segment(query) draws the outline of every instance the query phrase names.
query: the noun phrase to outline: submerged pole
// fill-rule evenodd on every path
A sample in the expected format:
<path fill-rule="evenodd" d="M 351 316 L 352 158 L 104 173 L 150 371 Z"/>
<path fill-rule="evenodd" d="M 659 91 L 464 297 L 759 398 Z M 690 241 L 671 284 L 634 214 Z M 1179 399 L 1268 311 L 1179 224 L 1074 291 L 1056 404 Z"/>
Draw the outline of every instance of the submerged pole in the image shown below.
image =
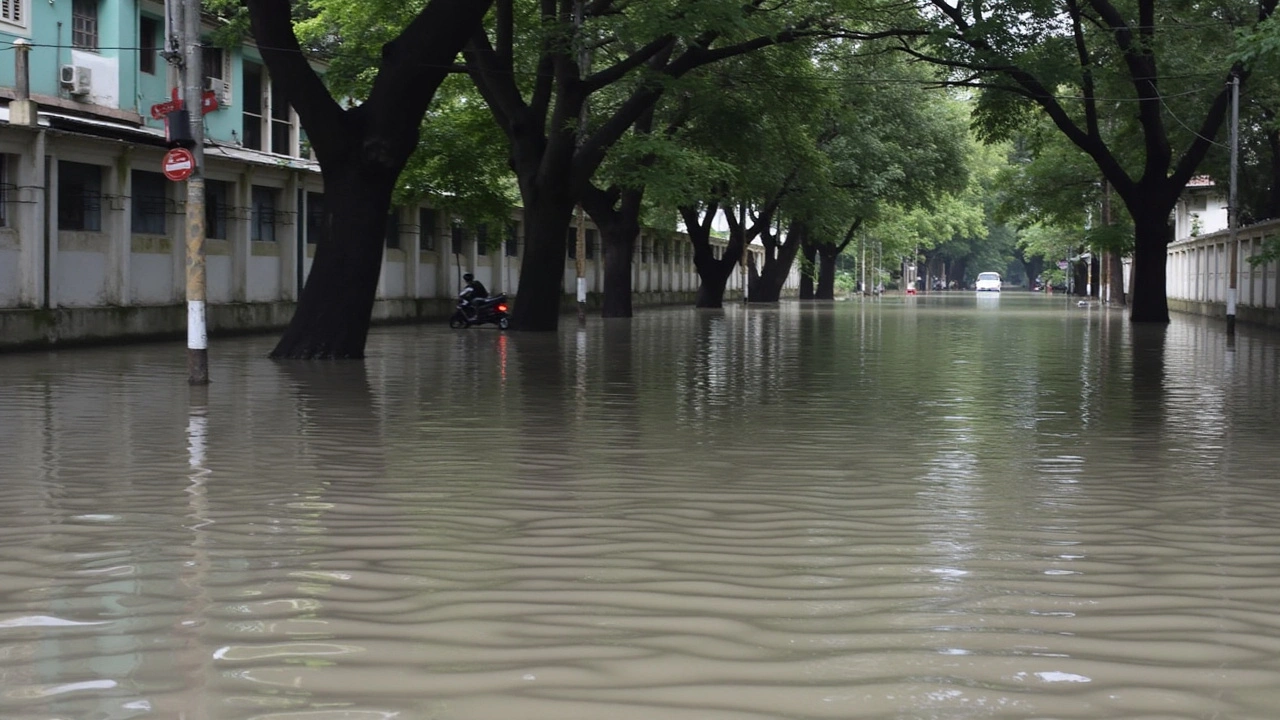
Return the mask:
<path fill-rule="evenodd" d="M 183 97 L 190 123 L 194 161 L 192 173 L 186 180 L 187 195 L 185 212 L 186 228 L 186 284 L 188 345 L 187 353 L 189 384 L 202 385 L 209 383 L 207 346 L 205 239 L 205 188 L 203 176 L 203 147 L 204 135 L 202 97 L 204 88 L 201 40 L 201 3 L 197 0 L 188 0 L 184 5 L 182 29 L 184 63 L 183 68 Z"/>
<path fill-rule="evenodd" d="M 1229 236 L 1228 243 L 1228 270 L 1229 276 L 1226 303 L 1226 317 L 1227 335 L 1233 335 L 1235 331 L 1238 283 L 1238 205 L 1237 201 L 1239 94 L 1239 76 L 1232 76 L 1230 147 L 1230 179 L 1228 209 Z"/>

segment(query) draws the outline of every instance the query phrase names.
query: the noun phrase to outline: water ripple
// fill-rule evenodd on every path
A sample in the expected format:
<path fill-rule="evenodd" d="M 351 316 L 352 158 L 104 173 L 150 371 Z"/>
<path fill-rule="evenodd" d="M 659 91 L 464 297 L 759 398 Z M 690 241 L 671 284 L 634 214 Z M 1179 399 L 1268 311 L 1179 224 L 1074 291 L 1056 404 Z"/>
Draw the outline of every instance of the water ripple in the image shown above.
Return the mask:
<path fill-rule="evenodd" d="M 219 341 L 207 396 L 188 390 L 182 353 L 161 345 L 0 358 L 0 510 L 9 520 L 0 527 L 0 717 L 10 720 L 175 718 L 196 712 L 217 720 L 620 719 L 775 720 L 779 718 L 1144 718 L 1265 720 L 1280 706 L 1280 459 L 1270 435 L 1280 417 L 1276 338 L 1242 332 L 1229 358 L 1219 336 L 1181 320 L 1156 337 L 1139 336 L 1105 311 L 1063 314 L 1048 299 L 1011 296 L 973 313 L 968 298 L 699 312 L 672 309 L 545 338 L 417 327 L 374 330 L 366 364 L 296 368 L 265 360 L 271 338 Z"/>

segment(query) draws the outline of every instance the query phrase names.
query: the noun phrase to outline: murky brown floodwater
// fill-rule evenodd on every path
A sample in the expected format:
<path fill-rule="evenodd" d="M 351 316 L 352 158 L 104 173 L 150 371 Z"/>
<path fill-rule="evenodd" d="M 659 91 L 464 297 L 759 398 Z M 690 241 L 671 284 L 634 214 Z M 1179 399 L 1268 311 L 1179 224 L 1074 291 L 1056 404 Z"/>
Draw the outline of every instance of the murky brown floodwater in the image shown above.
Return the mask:
<path fill-rule="evenodd" d="M 1280 718 L 1280 339 L 1245 327 L 1231 353 L 1214 324 L 1179 317 L 1168 329 L 1132 328 L 1119 314 L 1025 294 L 981 299 L 966 293 L 947 298 L 701 312 L 677 308 L 545 336 L 427 327 L 376 329 L 364 365 L 278 365 L 263 359 L 275 338 L 214 340 L 208 401 L 191 404 L 181 344 L 0 356 L 0 718 L 7 720 L 288 720 L 545 719 L 738 720 L 776 718 Z"/>

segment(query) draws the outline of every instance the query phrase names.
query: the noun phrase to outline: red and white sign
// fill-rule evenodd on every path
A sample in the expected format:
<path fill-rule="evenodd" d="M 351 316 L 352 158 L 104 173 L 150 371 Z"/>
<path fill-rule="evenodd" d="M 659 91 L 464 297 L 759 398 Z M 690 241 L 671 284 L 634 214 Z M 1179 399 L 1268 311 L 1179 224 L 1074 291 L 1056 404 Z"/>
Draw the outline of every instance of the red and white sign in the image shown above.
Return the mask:
<path fill-rule="evenodd" d="M 151 117 L 156 120 L 161 120 L 168 114 L 174 111 L 183 109 L 184 101 L 180 98 L 178 89 L 174 88 L 171 93 L 171 100 L 151 106 L 150 113 Z M 203 114 L 220 109 L 214 92 L 206 90 L 202 94 L 201 110 Z"/>
<path fill-rule="evenodd" d="M 183 104 L 181 100 L 172 100 L 167 102 L 158 104 L 151 106 L 150 113 L 152 118 L 156 120 L 162 120 L 165 116 L 174 111 L 182 109 Z"/>
<path fill-rule="evenodd" d="M 176 182 L 185 180 L 194 172 L 196 163 L 194 155 L 188 150 L 180 147 L 171 149 L 167 152 L 162 161 L 161 169 L 166 178 Z"/>

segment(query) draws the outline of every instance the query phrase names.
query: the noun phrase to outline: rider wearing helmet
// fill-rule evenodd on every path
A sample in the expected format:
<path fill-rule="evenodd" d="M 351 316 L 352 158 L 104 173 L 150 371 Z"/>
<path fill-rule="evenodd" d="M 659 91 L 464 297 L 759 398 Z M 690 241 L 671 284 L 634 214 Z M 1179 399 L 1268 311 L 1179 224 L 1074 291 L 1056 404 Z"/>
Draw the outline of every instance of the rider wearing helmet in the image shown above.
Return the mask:
<path fill-rule="evenodd" d="M 480 281 L 476 280 L 472 274 L 468 273 L 463 275 L 465 285 L 460 295 L 461 299 L 474 300 L 488 297 L 489 293 L 485 287 Z"/>
<path fill-rule="evenodd" d="M 467 273 L 462 276 L 465 284 L 459 295 L 459 303 L 463 308 L 470 321 L 475 319 L 476 310 L 472 305 L 473 301 L 479 300 L 488 297 L 488 292 L 484 285 L 479 281 L 475 279 L 471 273 Z"/>

